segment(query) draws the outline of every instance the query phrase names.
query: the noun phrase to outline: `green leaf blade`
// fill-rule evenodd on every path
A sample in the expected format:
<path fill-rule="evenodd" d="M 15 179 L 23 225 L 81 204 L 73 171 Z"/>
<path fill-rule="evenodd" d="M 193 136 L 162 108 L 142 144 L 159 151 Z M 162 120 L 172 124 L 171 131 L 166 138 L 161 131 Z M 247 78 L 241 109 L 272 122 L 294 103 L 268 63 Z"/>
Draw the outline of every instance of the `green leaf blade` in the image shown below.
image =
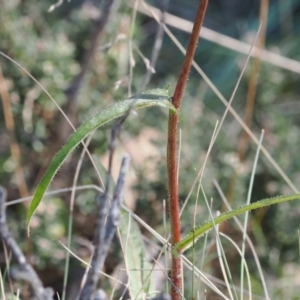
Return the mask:
<path fill-rule="evenodd" d="M 126 269 L 128 277 L 128 288 L 131 299 L 150 299 L 154 297 L 156 293 L 155 286 L 155 279 L 154 275 L 152 271 L 152 265 L 147 259 L 147 252 L 144 243 L 141 231 L 137 223 L 131 216 L 128 212 L 121 208 L 120 213 L 120 227 L 119 225 L 120 236 L 119 237 L 122 243 L 123 247 Z"/>
<path fill-rule="evenodd" d="M 130 109 L 137 109 L 155 106 L 160 106 L 169 109 L 172 113 L 176 113 L 176 110 L 169 100 L 162 100 L 158 98 L 154 99 L 138 99 L 130 100 L 130 99 L 119 102 L 102 110 L 84 123 L 74 132 L 66 143 L 58 153 L 53 158 L 45 174 L 37 187 L 35 192 L 27 214 L 27 224 L 28 234 L 31 219 L 42 199 L 53 178 L 63 163 L 74 149 L 93 131 L 110 121 L 123 115 Z"/>
<path fill-rule="evenodd" d="M 300 199 L 300 194 L 292 194 L 294 195 L 281 196 L 265 199 L 246 205 L 240 207 L 234 210 L 225 212 L 220 215 L 214 219 L 214 221 L 211 220 L 196 228 L 190 231 L 190 233 L 183 239 L 175 245 L 174 245 L 172 249 L 172 253 L 175 257 L 179 255 L 179 253 L 184 251 L 193 246 L 197 240 L 207 232 L 213 228 L 214 224 L 217 225 L 234 217 L 246 212 L 268 206 L 294 200 Z"/>

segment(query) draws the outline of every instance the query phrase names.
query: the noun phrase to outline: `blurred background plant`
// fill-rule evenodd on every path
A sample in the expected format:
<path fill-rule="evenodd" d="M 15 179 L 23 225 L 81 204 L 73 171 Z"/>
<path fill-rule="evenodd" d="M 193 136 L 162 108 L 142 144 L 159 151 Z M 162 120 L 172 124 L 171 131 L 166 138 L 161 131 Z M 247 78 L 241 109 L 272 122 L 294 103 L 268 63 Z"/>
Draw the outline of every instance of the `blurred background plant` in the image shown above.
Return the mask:
<path fill-rule="evenodd" d="M 105 106 L 128 97 L 128 85 L 131 85 L 132 94 L 138 92 L 147 69 L 145 58 L 150 58 L 158 26 L 154 19 L 138 12 L 131 40 L 130 27 L 133 9 L 120 1 L 115 1 L 109 9 L 104 2 L 72 0 L 49 12 L 52 1 L 4 1 L 0 2 L 0 50 L 18 62 L 44 86 L 76 126 Z M 9 200 L 31 195 L 53 156 L 73 131 L 58 109 L 37 84 L 11 62 L 1 57 L 1 75 L 0 162 L 0 183 L 7 188 Z M 294 184 L 299 187 L 300 175 L 299 147 L 300 143 L 299 128 L 300 124 L 299 77 L 300 69 L 296 72 L 262 61 L 259 69 L 252 116 L 250 122 L 253 133 L 258 137 L 261 129 L 265 129 L 264 145 Z M 128 179 L 130 186 L 125 197 L 126 203 L 152 227 L 160 231 L 163 223 L 162 200 L 167 198 L 165 157 L 167 112 L 159 109 L 151 109 L 131 115 L 123 129 L 119 145 L 120 153 L 127 151 L 132 155 L 132 169 Z M 264 2 L 268 7 L 265 48 L 299 62 L 300 5 L 297 0 L 281 1 L 266 1 L 210 0 L 204 26 L 236 39 L 251 43 L 259 26 L 259 13 Z M 289 287 L 300 280 L 298 231 L 300 210 L 299 202 L 293 202 L 254 212 L 249 229 L 272 291 L 272 299 L 298 299 L 298 293 Z M 10 207 L 7 217 L 17 239 L 24 246 L 34 267 L 38 269 L 45 283 L 61 292 L 65 252 L 56 240 L 66 240 L 69 194 L 58 194 L 44 202 L 34 220 L 30 243 L 24 243 L 26 204 Z M 180 201 L 185 199 L 205 157 L 215 125 L 226 109 L 197 73 L 192 71 L 181 112 Z M 208 161 L 203 182 L 206 194 L 214 199 L 213 210 L 226 209 L 211 181 L 217 180 L 231 205 L 236 206 L 245 203 L 256 146 L 249 140 L 243 154 L 240 146 L 242 129 L 232 115 L 228 115 Z M 195 59 L 225 97 L 229 99 L 246 56 L 201 38 Z M 92 238 L 95 219 L 95 191 L 76 192 L 74 248 L 86 260 L 90 254 L 89 242 Z M 171 39 L 165 34 L 153 76 L 147 88 L 164 87 L 171 82 L 171 93 L 184 58 Z M 266 158 L 261 155 L 255 177 L 252 201 L 272 196 L 293 192 Z M 251 59 L 233 102 L 234 108 L 242 118 L 248 106 L 249 84 L 255 70 L 255 59 Z M 188 231 L 193 225 L 193 214 L 197 210 L 197 222 L 201 223 L 209 217 L 205 207 L 201 200 L 195 208 L 196 193 L 194 191 L 182 217 L 183 232 Z M 100 166 L 105 163 L 108 136 L 111 125 L 94 133 L 89 149 Z M 71 186 L 80 151 L 76 151 L 53 180 L 52 190 Z M 197 1 L 171 0 L 167 12 L 192 22 Z M 100 184 L 88 158 L 84 159 L 77 185 Z M 204 270 L 219 276 L 219 271 L 213 251 L 206 258 Z M 115 251 L 107 261 L 106 269 L 112 273 L 117 263 L 121 261 L 116 239 Z M 250 260 L 251 274 L 255 293 L 261 294 L 261 290 L 255 267 Z M 223 231 L 241 243 L 241 237 L 230 223 L 224 225 Z M 170 26 L 172 32 L 183 45 L 187 44 L 188 34 Z M 233 270 L 238 270 L 239 262 L 235 261 L 235 252 L 228 246 L 228 258 Z M 111 14 L 102 32 L 99 28 L 99 21 L 108 8 Z M 133 45 L 132 59 L 133 77 L 129 73 L 130 41 Z M 162 1 L 147 1 L 160 9 Z M 186 297 L 191 298 L 190 286 L 186 283 Z M 201 251 L 201 242 L 196 247 L 196 257 Z M 5 268 L 5 261 L 1 255 L 1 265 Z M 293 272 L 294 282 L 287 280 Z"/>

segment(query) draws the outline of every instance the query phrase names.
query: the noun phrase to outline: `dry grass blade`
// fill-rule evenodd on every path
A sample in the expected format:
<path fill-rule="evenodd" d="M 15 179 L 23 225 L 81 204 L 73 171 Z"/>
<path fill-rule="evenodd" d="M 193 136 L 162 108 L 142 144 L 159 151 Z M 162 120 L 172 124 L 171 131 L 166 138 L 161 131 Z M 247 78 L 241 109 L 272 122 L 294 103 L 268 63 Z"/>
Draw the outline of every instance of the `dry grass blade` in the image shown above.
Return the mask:
<path fill-rule="evenodd" d="M 219 45 L 236 52 L 246 55 L 248 55 L 251 45 L 247 43 L 240 41 L 202 26 L 201 34 L 201 38 L 205 39 Z M 255 46 L 251 54 L 252 57 L 261 57 L 262 61 L 266 62 L 279 67 L 286 70 L 300 74 L 300 62 L 286 57 L 270 51 L 260 49 Z M 190 33 L 192 29 L 193 24 L 192 22 L 168 13 L 166 13 L 165 18 L 165 23 L 177 29 Z M 153 18 L 153 16 L 149 9 L 156 15 L 160 15 L 160 10 L 152 6 L 148 5 L 146 9 L 141 3 L 138 8 L 140 12 L 149 16 Z"/>

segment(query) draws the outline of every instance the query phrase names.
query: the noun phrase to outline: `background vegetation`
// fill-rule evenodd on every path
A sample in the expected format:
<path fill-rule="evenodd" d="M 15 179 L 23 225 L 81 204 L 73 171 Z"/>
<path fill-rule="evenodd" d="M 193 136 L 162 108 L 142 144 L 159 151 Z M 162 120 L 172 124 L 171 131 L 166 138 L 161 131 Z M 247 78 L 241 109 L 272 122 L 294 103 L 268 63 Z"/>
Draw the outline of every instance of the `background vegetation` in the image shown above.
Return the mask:
<path fill-rule="evenodd" d="M 51 1 L 12 1 L 0 1 L 0 50 L 23 66 L 44 86 L 76 126 L 104 107 L 138 92 L 146 72 L 145 58 L 150 58 L 158 27 L 155 20 L 138 12 L 134 25 L 133 37 L 129 37 L 133 9 L 123 1 L 115 1 L 108 21 L 101 33 L 99 23 L 106 6 L 95 1 L 77 1 L 65 2 L 50 13 Z M 7 189 L 9 201 L 31 195 L 53 156 L 62 146 L 73 130 L 54 104 L 31 78 L 7 59 L 1 57 L 0 83 L 1 87 L 0 128 L 0 183 Z M 255 89 L 253 114 L 250 118 L 252 132 L 257 136 L 265 129 L 264 145 L 295 186 L 300 186 L 300 163 L 299 156 L 300 134 L 299 69 L 291 71 L 288 64 L 278 68 L 276 59 L 273 63 L 263 61 L 257 71 L 258 81 L 254 87 L 249 84 L 256 69 L 256 59 L 251 59 L 232 105 L 241 117 L 249 117 L 249 94 Z M 132 160 L 125 200 L 128 206 L 158 232 L 163 233 L 163 200 L 167 199 L 166 180 L 166 146 L 167 112 L 154 108 L 131 115 L 124 126 L 119 142 L 116 158 L 129 151 Z M 299 285 L 299 241 L 298 236 L 300 207 L 298 201 L 257 211 L 251 217 L 248 234 L 253 238 L 269 287 L 272 299 L 298 299 L 297 291 L 292 288 Z M 60 292 L 62 287 L 65 251 L 57 241 L 66 241 L 70 197 L 68 193 L 59 193 L 43 201 L 34 220 L 30 240 L 25 240 L 27 203 L 11 206 L 8 211 L 9 224 L 17 239 L 46 285 Z M 221 119 L 225 107 L 200 76 L 194 70 L 190 77 L 181 112 L 180 201 L 185 199 L 202 164 L 217 120 Z M 231 205 L 237 206 L 245 203 L 256 146 L 249 140 L 242 150 L 243 131 L 233 116 L 228 114 L 208 161 L 203 182 L 206 194 L 213 198 L 213 211 L 226 209 L 213 183 L 213 178 L 218 182 Z M 250 44 L 259 26 L 259 12 L 264 1 L 210 0 L 204 26 Z M 297 69 L 299 58 L 300 5 L 296 0 L 284 1 L 269 1 L 265 43 L 265 48 L 295 61 L 290 64 Z M 246 57 L 238 48 L 234 51 L 202 38 L 197 49 L 195 60 L 224 96 L 229 99 Z M 88 261 L 95 224 L 96 190 L 77 191 L 74 219 L 73 252 Z M 170 82 L 172 92 L 184 57 L 169 37 L 165 34 L 155 69 L 147 88 L 165 87 Z M 294 192 L 262 154 L 256 172 L 251 201 Z M 111 129 L 109 125 L 95 132 L 88 148 L 98 162 L 101 173 L 106 164 L 107 139 Z M 209 217 L 201 198 L 195 206 L 196 193 L 194 191 L 182 217 L 183 233 L 187 232 L 193 225 L 194 211 L 197 211 L 197 223 L 201 223 Z M 65 164 L 52 183 L 53 190 L 72 186 L 74 173 L 81 152 L 79 148 Z M 171 0 L 167 12 L 192 22 L 197 1 Z M 77 185 L 100 184 L 89 159 L 85 156 Z M 213 245 L 205 257 L 204 271 L 222 280 Z M 106 273 L 111 274 L 122 261 L 122 254 L 116 238 L 106 265 Z M 75 258 L 71 264 L 69 291 L 81 280 L 84 268 Z M 238 281 L 239 262 L 231 245 L 224 245 L 234 278 Z M 262 295 L 262 289 L 253 260 L 247 248 L 248 259 L 254 291 L 258 295 Z M 232 222 L 223 225 L 222 231 L 240 243 L 242 235 Z M 189 36 L 186 32 L 170 27 L 172 32 L 182 44 L 186 45 Z M 129 71 L 130 41 L 133 45 L 133 58 L 135 63 L 132 78 Z M 102 279 L 101 286 L 109 293 L 112 288 L 107 279 Z M 202 241 L 195 248 L 197 258 L 202 254 Z M 186 298 L 191 298 L 191 287 L 186 283 Z M 207 299 L 219 299 L 209 289 Z M 145 229 L 140 228 L 147 237 L 154 240 Z M 5 259 L 1 254 L 1 265 L 5 270 Z M 160 8 L 160 1 L 148 2 Z M 200 292 L 203 297 L 203 286 L 199 285 Z M 200 264 L 200 259 L 194 260 L 195 265 Z"/>

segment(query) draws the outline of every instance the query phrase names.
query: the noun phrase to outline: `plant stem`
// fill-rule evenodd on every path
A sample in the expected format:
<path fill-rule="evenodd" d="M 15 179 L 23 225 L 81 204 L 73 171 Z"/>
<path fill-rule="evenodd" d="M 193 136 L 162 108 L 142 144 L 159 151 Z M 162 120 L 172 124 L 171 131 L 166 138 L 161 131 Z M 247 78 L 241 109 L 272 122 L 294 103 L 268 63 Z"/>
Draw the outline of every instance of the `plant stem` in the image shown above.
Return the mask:
<path fill-rule="evenodd" d="M 181 238 L 181 234 L 178 195 L 178 184 L 177 175 L 178 171 L 177 154 L 179 113 L 175 114 L 169 113 L 168 134 L 167 157 L 168 186 L 169 192 L 169 202 L 170 220 L 172 240 L 171 239 L 172 246 L 179 242 Z M 172 101 L 174 106 L 179 109 L 181 104 L 182 98 L 190 71 L 196 48 L 205 13 L 207 8 L 208 0 L 201 0 L 197 12 L 193 28 L 187 49 L 186 55 L 183 64 L 177 83 Z M 180 255 L 176 257 L 172 255 L 172 262 L 171 281 L 172 279 L 171 296 L 172 300 L 179 300 L 182 288 L 181 267 L 181 257 Z"/>

